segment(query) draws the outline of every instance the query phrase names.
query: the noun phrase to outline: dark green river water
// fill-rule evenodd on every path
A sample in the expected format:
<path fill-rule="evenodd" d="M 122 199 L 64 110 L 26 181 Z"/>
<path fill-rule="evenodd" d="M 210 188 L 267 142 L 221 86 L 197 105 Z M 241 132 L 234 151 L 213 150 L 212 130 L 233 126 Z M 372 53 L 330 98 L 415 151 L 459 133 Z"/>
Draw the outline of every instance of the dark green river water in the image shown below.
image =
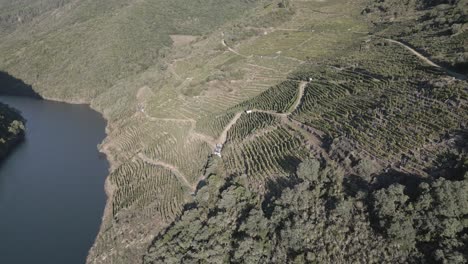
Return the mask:
<path fill-rule="evenodd" d="M 0 100 L 21 111 L 27 122 L 26 140 L 17 147 L 0 165 L 0 264 L 83 264 L 98 232 L 105 204 L 104 180 L 108 173 L 108 162 L 98 151 L 97 146 L 105 137 L 105 120 L 96 112 L 84 105 L 75 105 L 45 101 L 21 97 L 8 97 L 0 96 Z"/>

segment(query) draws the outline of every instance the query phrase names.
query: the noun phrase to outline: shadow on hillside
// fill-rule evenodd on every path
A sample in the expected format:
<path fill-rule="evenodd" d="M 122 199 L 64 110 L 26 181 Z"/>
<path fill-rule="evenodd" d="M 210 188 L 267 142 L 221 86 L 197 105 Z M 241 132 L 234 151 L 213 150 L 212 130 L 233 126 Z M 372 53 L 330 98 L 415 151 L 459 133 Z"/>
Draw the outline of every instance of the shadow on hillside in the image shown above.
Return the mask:
<path fill-rule="evenodd" d="M 12 76 L 6 72 L 0 71 L 0 95 L 21 96 L 30 97 L 34 98 L 43 99 L 42 98 L 39 94 L 34 91 L 31 85 L 27 84 L 21 80 L 16 78 Z"/>
<path fill-rule="evenodd" d="M 301 162 L 302 161 L 298 158 L 290 155 L 285 157 L 278 162 L 282 169 L 287 172 L 290 173 L 295 173 L 297 168 Z"/>
<path fill-rule="evenodd" d="M 399 171 L 393 169 L 389 169 L 388 171 L 373 175 L 371 180 L 369 181 L 362 177 L 354 174 L 347 176 L 343 179 L 343 190 L 346 195 L 352 197 L 358 197 L 360 193 L 363 194 L 369 194 L 378 190 L 384 189 L 388 189 L 391 185 L 395 184 L 399 184 L 405 186 L 405 192 L 408 196 L 413 197 L 418 191 L 418 187 L 422 182 L 426 182 L 430 180 L 430 178 L 425 178 L 415 174 L 412 174 Z"/>

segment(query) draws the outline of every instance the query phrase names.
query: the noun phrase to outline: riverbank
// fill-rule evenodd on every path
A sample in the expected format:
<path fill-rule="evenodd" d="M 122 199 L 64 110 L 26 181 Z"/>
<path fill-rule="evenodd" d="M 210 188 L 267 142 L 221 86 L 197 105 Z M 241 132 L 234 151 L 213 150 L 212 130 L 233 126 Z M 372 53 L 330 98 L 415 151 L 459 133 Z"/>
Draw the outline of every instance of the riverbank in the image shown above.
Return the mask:
<path fill-rule="evenodd" d="M 113 215 L 113 207 L 112 207 L 115 190 L 115 186 L 111 183 L 110 179 L 110 175 L 118 166 L 117 162 L 114 157 L 111 151 L 105 145 L 101 144 L 106 141 L 112 141 L 110 138 L 110 131 L 111 123 L 108 117 L 98 109 L 93 106 L 92 102 L 84 100 L 68 100 L 54 97 L 44 96 L 42 97 L 47 100 L 71 104 L 81 104 L 86 105 L 101 115 L 106 122 L 106 126 L 105 130 L 106 136 L 97 147 L 98 151 L 103 154 L 104 154 L 109 165 L 108 171 L 108 175 L 106 176 L 103 188 L 106 195 L 106 201 L 98 233 L 96 235 L 94 242 L 92 246 L 89 250 L 87 258 L 86 263 L 94 263 L 97 261 L 91 257 L 93 252 L 97 250 L 96 248 L 98 241 L 99 236 L 106 230 L 106 222 L 112 221 Z"/>
<path fill-rule="evenodd" d="M 23 115 L 28 121 L 28 128 L 25 142 L 18 147 L 1 167 L 0 202 L 1 220 L 0 263 L 31 263 L 31 258 L 37 258 L 37 263 L 73 263 L 80 264 L 84 263 L 100 229 L 107 199 L 104 188 L 105 180 L 109 173 L 108 159 L 99 153 L 97 147 L 106 136 L 105 131 L 106 123 L 101 114 L 84 105 L 74 105 L 43 100 L 38 100 L 22 97 L 5 97 L 0 100 L 22 111 Z M 17 254 L 28 247 L 28 255 Z M 43 238 L 41 243 L 36 246 L 38 238 Z"/>
<path fill-rule="evenodd" d="M 108 175 L 106 176 L 103 188 L 106 195 L 106 201 L 98 233 L 96 235 L 94 242 L 92 246 L 89 250 L 87 258 L 86 263 L 92 263 L 96 262 L 92 259 L 90 259 L 92 252 L 96 250 L 96 246 L 98 238 L 106 229 L 106 222 L 111 221 L 113 216 L 113 212 L 112 203 L 114 195 L 115 189 L 110 180 L 110 175 L 117 167 L 117 163 L 112 154 L 110 150 L 106 147 L 101 144 L 109 139 L 110 135 L 110 120 L 98 109 L 93 106 L 92 102 L 85 100 L 71 100 L 63 99 L 55 97 L 51 97 L 42 95 L 42 97 L 46 100 L 71 104 L 79 104 L 86 105 L 101 115 L 106 122 L 106 126 L 105 130 L 106 136 L 97 147 L 98 151 L 103 154 L 104 154 L 109 165 L 108 171 Z"/>
<path fill-rule="evenodd" d="M 0 115 L 1 119 L 0 126 L 0 161 L 1 163 L 13 149 L 24 140 L 25 136 L 25 120 L 18 111 L 12 108 L 7 105 L 0 103 Z"/>
<path fill-rule="evenodd" d="M 77 105 L 85 105 L 101 115 L 101 117 L 105 120 L 106 124 L 105 132 L 106 136 L 97 146 L 99 152 L 105 155 L 105 157 L 109 165 L 108 170 L 104 184 L 102 187 L 106 196 L 106 201 L 104 211 L 102 216 L 99 230 L 94 239 L 95 241 L 89 250 L 88 255 L 94 250 L 97 238 L 104 229 L 104 223 L 107 221 L 112 219 L 112 203 L 114 188 L 109 180 L 110 173 L 117 168 L 117 163 L 109 149 L 101 145 L 104 141 L 109 140 L 110 122 L 104 113 L 95 108 L 90 100 L 78 99 L 69 100 L 57 97 L 54 97 L 47 95 L 35 90 L 32 86 L 13 76 L 6 72 L 0 71 L 0 84 L 2 84 L 0 91 L 0 94 L 12 96 L 26 97 L 55 102 Z M 7 141 L 8 147 L 8 153 L 14 148 L 12 147 L 15 146 L 24 140 L 24 131 L 18 135 L 16 139 Z M 2 149 L 2 145 L 0 145 L 0 162 L 6 155 L 7 151 Z M 87 262 L 92 262 L 92 260 L 88 260 Z"/>

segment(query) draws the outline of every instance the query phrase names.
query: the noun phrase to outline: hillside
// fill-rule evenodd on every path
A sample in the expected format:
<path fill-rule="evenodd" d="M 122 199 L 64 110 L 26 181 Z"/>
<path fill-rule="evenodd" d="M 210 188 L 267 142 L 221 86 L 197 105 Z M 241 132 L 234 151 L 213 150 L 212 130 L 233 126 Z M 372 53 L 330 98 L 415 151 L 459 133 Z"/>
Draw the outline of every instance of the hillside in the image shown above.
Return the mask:
<path fill-rule="evenodd" d="M 0 103 L 0 162 L 4 159 L 7 154 L 21 141 L 24 139 L 25 125 L 25 121 L 22 117 L 18 112 L 7 105 Z"/>
<path fill-rule="evenodd" d="M 466 259 L 466 225 L 462 220 L 468 213 L 468 178 L 451 171 L 436 179 L 422 179 L 412 175 L 393 172 L 376 176 L 378 180 L 371 183 L 364 181 L 361 175 L 344 176 L 343 171 L 332 163 L 307 160 L 300 164 L 296 174 L 287 181 L 271 182 L 271 193 L 262 196 L 246 187 L 245 178 L 225 178 L 217 174 L 216 163 L 212 167 L 205 186 L 199 189 L 194 202 L 173 225 L 155 239 L 143 263 L 355 263 L 464 263 Z M 464 156 L 465 167 L 460 169 L 466 171 L 466 156 Z"/>
<path fill-rule="evenodd" d="M 282 263 L 397 262 L 430 262 L 463 263 L 467 258 L 467 213 L 466 143 L 468 112 L 468 85 L 466 79 L 467 1 L 328 0 L 200 1 L 167 0 L 43 1 L 24 0 L 9 6 L 0 15 L 4 21 L 0 46 L 0 69 L 29 84 L 43 97 L 70 102 L 88 102 L 108 119 L 107 137 L 100 147 L 111 162 L 111 171 L 106 183 L 109 199 L 100 232 L 88 258 L 88 263 L 185 263 L 212 262 Z M 10 19 L 18 15 L 20 4 L 30 6 L 32 14 L 20 22 Z"/>
<path fill-rule="evenodd" d="M 200 35 L 210 31 L 214 27 L 235 16 L 251 6 L 250 1 L 227 1 L 213 0 L 200 2 L 194 1 L 136 1 L 113 0 L 101 1 L 25 0 L 20 2 L 2 1 L 3 17 L 18 17 L 16 21 L 6 18 L 11 23 L 7 23 L 3 27 L 16 29 L 9 34 L 4 35 L 0 45 L 1 69 L 33 85 L 46 97 L 61 98 L 69 101 L 88 102 L 121 80 L 141 72 L 158 63 L 158 59 L 173 44 L 169 34 L 183 34 Z"/>

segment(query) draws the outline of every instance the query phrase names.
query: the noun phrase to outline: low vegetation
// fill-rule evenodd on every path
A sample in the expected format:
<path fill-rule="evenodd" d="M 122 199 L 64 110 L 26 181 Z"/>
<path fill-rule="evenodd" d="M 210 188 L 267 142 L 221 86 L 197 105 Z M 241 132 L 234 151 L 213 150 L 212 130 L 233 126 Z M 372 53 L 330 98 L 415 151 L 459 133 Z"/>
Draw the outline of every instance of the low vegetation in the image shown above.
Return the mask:
<path fill-rule="evenodd" d="M 0 45 L 1 69 L 6 71 L 32 85 L 46 97 L 60 98 L 70 101 L 90 101 L 123 79 L 136 75 L 157 64 L 159 59 L 163 57 L 172 44 L 170 35 L 179 34 L 202 35 L 211 31 L 214 27 L 236 17 L 245 10 L 253 6 L 252 1 L 226 1 L 212 0 L 201 3 L 192 1 L 128 1 L 118 0 L 94 2 L 85 0 L 80 2 L 59 0 L 35 1 L 26 0 L 13 4 L 3 1 L 2 10 L 6 13 L 2 16 L 8 25 L 12 24 L 17 29 L 2 38 Z M 22 41 L 23 37 L 30 41 Z M 38 38 L 41 41 L 31 41 Z"/>

